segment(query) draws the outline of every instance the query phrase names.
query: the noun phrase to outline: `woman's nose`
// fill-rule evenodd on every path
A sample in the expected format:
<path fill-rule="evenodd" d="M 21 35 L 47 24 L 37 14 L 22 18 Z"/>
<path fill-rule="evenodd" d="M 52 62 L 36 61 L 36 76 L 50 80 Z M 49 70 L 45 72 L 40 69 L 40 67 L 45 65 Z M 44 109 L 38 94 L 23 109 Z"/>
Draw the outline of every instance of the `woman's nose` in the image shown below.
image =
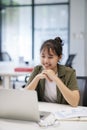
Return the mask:
<path fill-rule="evenodd" d="M 45 58 L 44 61 L 46 63 L 49 61 L 48 58 Z"/>

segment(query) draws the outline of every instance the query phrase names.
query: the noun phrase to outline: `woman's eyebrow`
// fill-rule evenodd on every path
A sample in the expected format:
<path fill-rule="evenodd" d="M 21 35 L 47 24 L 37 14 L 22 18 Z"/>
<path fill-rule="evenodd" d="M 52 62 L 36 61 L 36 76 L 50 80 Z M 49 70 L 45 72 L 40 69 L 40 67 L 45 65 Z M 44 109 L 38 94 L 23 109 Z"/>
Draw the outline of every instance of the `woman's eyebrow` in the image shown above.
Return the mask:
<path fill-rule="evenodd" d="M 55 56 L 52 54 L 48 54 L 48 56 Z"/>
<path fill-rule="evenodd" d="M 48 56 L 54 56 L 54 54 L 52 54 L 48 53 Z M 45 55 L 44 51 L 43 53 L 42 51 L 41 55 Z"/>

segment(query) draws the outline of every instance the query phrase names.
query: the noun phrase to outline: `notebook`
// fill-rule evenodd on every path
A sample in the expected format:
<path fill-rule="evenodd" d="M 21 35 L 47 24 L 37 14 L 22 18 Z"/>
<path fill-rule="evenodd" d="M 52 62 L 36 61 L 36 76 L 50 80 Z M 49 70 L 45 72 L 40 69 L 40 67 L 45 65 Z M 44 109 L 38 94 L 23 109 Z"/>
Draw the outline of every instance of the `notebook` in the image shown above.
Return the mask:
<path fill-rule="evenodd" d="M 8 119 L 12 119 L 19 120 L 28 121 L 39 122 L 40 120 L 40 114 L 38 105 L 37 92 L 34 90 L 26 90 L 10 89 L 0 89 L 0 118 Z M 48 116 L 48 112 L 47 115 L 46 114 L 46 113 L 42 116 L 44 116 Z"/>

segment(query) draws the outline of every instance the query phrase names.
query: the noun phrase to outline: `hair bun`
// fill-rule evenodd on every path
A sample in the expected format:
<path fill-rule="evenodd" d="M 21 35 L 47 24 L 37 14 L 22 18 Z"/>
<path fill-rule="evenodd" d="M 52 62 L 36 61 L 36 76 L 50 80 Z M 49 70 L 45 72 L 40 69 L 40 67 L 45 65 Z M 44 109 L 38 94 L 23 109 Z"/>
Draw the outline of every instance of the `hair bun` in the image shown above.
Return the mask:
<path fill-rule="evenodd" d="M 54 40 L 57 42 L 62 44 L 63 45 L 62 39 L 60 37 L 56 37 Z"/>

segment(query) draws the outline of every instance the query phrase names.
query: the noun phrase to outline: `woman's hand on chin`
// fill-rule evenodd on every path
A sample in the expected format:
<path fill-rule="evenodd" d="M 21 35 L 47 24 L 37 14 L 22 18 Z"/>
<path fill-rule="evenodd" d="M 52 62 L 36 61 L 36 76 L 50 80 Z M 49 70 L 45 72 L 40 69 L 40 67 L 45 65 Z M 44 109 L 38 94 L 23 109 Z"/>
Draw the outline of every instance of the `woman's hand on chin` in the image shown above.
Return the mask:
<path fill-rule="evenodd" d="M 53 77 L 55 76 L 55 72 L 53 70 L 49 69 L 47 70 L 43 70 L 43 72 L 42 73 L 46 75 L 48 80 L 51 81 L 53 81 Z"/>

